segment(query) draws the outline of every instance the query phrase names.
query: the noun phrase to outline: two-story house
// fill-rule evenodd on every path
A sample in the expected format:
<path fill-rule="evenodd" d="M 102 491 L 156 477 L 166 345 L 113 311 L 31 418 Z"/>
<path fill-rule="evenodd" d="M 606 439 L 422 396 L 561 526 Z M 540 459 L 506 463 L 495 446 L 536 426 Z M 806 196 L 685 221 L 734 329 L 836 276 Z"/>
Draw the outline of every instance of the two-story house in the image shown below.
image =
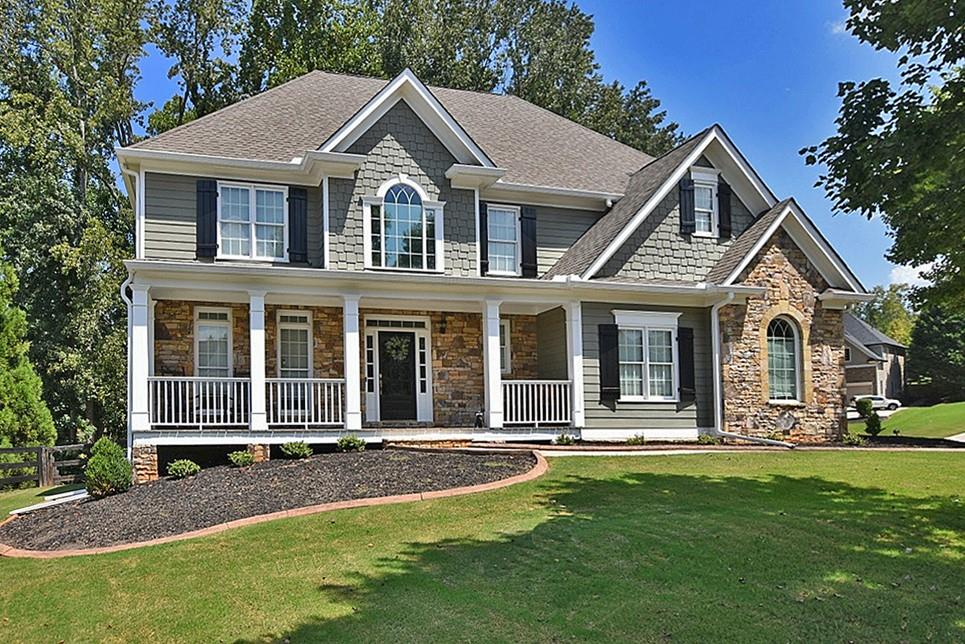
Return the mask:
<path fill-rule="evenodd" d="M 856 278 L 792 198 L 779 201 L 719 126 L 712 126 L 656 159 L 515 97 L 427 87 L 408 70 L 391 81 L 315 72 L 117 152 L 136 211 L 136 250 L 123 291 L 129 305 L 129 443 L 140 481 L 157 475 L 158 453 L 197 445 L 247 445 L 260 456 L 268 446 L 294 440 L 327 444 L 348 433 L 376 442 L 389 440 L 547 439 L 566 431 L 588 440 L 695 439 L 701 431 L 783 436 L 800 441 L 824 441 L 838 433 L 845 414 L 843 309 L 867 296 Z"/>

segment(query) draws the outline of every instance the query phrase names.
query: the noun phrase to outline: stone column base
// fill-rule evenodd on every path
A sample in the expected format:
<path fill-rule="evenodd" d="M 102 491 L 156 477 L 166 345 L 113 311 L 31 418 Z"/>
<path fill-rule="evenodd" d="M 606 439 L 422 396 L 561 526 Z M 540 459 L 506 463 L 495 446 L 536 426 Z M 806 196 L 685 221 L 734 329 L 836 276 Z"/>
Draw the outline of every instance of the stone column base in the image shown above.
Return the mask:
<path fill-rule="evenodd" d="M 263 444 L 250 444 L 248 447 L 248 451 L 252 454 L 255 463 L 270 461 L 270 446 Z"/>
<path fill-rule="evenodd" d="M 158 458 L 157 447 L 154 445 L 133 446 L 132 453 L 132 460 L 134 480 L 135 484 L 141 484 L 159 479 L 158 466 Z"/>

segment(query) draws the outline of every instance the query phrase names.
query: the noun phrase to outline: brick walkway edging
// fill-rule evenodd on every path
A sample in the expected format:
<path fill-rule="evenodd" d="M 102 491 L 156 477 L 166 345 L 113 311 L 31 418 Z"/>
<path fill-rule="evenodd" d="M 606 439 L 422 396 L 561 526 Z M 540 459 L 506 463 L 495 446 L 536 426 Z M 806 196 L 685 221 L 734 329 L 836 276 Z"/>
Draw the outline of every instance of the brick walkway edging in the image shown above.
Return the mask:
<path fill-rule="evenodd" d="M 54 559 L 66 557 L 109 553 L 212 535 L 236 528 L 284 518 L 297 517 L 337 510 L 420 501 L 453 497 L 494 490 L 535 479 L 543 475 L 548 469 L 547 460 L 536 450 L 531 452 L 537 461 L 534 467 L 527 472 L 504 479 L 482 484 L 426 492 L 348 500 L 308 506 L 234 520 L 197 530 L 146 541 L 85 549 L 71 549 L 47 551 L 20 549 L 0 543 L 0 556 L 15 558 Z M 15 518 L 15 516 L 0 522 L 4 523 Z"/>

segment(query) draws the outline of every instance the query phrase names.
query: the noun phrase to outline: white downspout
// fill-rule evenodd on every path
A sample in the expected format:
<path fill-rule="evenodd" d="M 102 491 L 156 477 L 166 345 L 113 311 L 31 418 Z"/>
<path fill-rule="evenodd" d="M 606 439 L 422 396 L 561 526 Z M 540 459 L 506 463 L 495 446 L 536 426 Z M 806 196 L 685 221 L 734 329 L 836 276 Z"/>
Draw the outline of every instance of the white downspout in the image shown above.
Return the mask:
<path fill-rule="evenodd" d="M 723 431 L 723 408 L 724 402 L 721 394 L 722 382 L 722 367 L 719 311 L 722 307 L 732 303 L 735 298 L 735 293 L 731 291 L 726 294 L 725 298 L 713 305 L 711 311 L 712 354 L 714 375 L 713 380 L 714 412 L 714 423 L 713 432 L 715 436 L 747 441 L 760 444 L 794 448 L 794 444 L 781 441 Z"/>
<path fill-rule="evenodd" d="M 123 281 L 120 287 L 120 296 L 127 306 L 127 332 L 126 345 L 127 349 L 126 356 L 126 383 L 127 387 L 126 404 L 126 411 L 127 429 L 126 436 L 128 461 L 132 456 L 133 439 L 131 421 L 131 399 L 132 389 L 130 367 L 132 352 L 131 334 L 132 332 L 132 301 L 126 292 L 132 281 L 133 275 L 129 274 L 127 278 Z"/>

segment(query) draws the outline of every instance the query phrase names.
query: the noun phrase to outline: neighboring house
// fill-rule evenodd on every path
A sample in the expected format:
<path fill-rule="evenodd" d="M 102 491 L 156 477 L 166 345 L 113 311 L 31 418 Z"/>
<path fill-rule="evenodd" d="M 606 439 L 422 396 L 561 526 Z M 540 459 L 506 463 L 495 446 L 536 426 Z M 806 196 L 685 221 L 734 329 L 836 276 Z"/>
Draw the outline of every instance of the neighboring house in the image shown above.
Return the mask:
<path fill-rule="evenodd" d="M 130 330 L 130 445 L 140 481 L 156 476 L 158 449 L 189 445 L 247 445 L 260 455 L 268 445 L 294 440 L 329 444 L 348 432 L 370 440 L 546 439 L 570 431 L 588 440 L 691 439 L 714 429 L 765 436 L 776 432 L 798 441 L 824 441 L 838 433 L 845 414 L 843 309 L 867 298 L 862 286 L 793 199 L 778 200 L 719 126 L 712 126 L 656 159 L 515 97 L 426 87 L 408 70 L 391 81 L 316 72 L 117 152 L 136 210 L 136 258 L 127 262 Z"/>
<path fill-rule="evenodd" d="M 906 346 L 882 333 L 869 324 L 850 313 L 844 315 L 845 353 L 845 371 L 848 400 L 859 395 L 880 395 L 890 398 L 900 398 L 904 392 L 905 376 L 905 358 Z"/>

